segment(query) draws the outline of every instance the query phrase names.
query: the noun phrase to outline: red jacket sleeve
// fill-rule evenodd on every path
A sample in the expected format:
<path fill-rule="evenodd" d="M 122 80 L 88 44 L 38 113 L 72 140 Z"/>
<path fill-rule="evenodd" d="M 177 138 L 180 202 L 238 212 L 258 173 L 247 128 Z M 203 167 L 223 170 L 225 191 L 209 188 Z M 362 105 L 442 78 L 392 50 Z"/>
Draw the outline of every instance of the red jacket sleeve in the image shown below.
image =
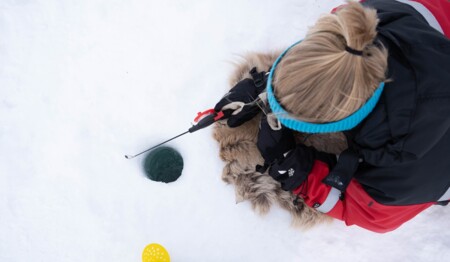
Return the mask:
<path fill-rule="evenodd" d="M 307 205 L 334 218 L 344 221 L 347 226 L 356 225 L 374 232 L 381 233 L 392 231 L 414 217 L 422 211 L 434 204 L 431 203 L 403 206 L 388 206 L 378 203 L 369 196 L 361 185 L 354 179 L 352 180 L 344 193 L 321 182 L 326 177 L 329 172 L 329 168 L 326 163 L 316 160 L 312 170 L 307 179 L 302 185 L 292 192 L 302 197 Z"/>
<path fill-rule="evenodd" d="M 421 4 L 427 8 L 432 14 L 436 19 L 440 25 L 444 33 L 447 37 L 450 37 L 450 1 L 446 0 L 413 0 L 413 2 L 417 2 Z"/>

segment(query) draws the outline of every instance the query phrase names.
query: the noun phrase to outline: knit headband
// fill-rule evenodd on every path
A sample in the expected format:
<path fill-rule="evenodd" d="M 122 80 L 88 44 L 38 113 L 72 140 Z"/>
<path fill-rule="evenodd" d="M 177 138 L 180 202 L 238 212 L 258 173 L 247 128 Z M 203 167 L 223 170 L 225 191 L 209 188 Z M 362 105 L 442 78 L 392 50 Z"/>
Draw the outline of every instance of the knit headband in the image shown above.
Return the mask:
<path fill-rule="evenodd" d="M 267 96 L 270 107 L 273 113 L 283 125 L 289 128 L 300 132 L 313 133 L 325 133 L 338 132 L 352 129 L 356 126 L 372 112 L 378 101 L 384 89 L 384 82 L 381 82 L 370 99 L 360 108 L 352 114 L 338 121 L 325 123 L 310 123 L 299 120 L 294 116 L 285 110 L 278 102 L 274 94 L 272 83 L 275 70 L 281 60 L 290 49 L 301 42 L 303 40 L 300 40 L 289 47 L 278 57 L 272 66 L 268 77 L 267 86 Z"/>

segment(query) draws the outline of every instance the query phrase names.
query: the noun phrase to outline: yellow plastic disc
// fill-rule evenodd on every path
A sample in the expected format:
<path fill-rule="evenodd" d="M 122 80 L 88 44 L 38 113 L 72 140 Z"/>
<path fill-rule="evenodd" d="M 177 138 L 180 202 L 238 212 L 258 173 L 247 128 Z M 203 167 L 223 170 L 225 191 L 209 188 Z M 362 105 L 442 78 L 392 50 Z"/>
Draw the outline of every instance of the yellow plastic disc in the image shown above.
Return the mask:
<path fill-rule="evenodd" d="M 165 248 L 159 244 L 155 243 L 153 243 L 146 246 L 142 254 L 142 261 L 145 262 L 170 262 L 170 258 L 169 254 Z"/>

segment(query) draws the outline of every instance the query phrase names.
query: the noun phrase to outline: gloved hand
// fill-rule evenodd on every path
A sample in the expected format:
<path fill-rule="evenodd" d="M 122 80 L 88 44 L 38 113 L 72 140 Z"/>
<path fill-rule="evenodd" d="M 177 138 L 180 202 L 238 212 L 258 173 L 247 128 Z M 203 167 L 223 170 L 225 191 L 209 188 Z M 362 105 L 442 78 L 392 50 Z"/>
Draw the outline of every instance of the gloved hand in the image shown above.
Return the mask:
<path fill-rule="evenodd" d="M 292 191 L 296 189 L 305 181 L 312 170 L 315 162 L 317 160 L 321 161 L 327 164 L 331 170 L 336 164 L 336 155 L 320 152 L 312 147 L 308 147 L 302 144 L 298 144 L 295 148 L 288 153 L 285 157 L 277 160 L 269 168 L 269 175 L 276 180 L 281 183 L 281 188 L 286 191 Z"/>
<path fill-rule="evenodd" d="M 269 175 L 276 180 L 281 183 L 281 188 L 286 191 L 292 191 L 299 187 L 306 179 L 311 171 L 312 170 L 315 158 L 315 149 L 299 144 L 296 148 L 290 151 L 285 157 L 274 162 L 269 168 Z"/>
<path fill-rule="evenodd" d="M 239 82 L 215 105 L 214 109 L 216 112 L 223 111 L 225 115 L 228 119 L 227 123 L 229 127 L 237 127 L 250 120 L 254 117 L 261 111 L 257 103 L 249 104 L 257 99 L 259 94 L 266 88 L 266 84 L 267 78 L 264 72 L 257 72 L 255 67 L 250 72 L 252 79 L 250 77 Z"/>
<path fill-rule="evenodd" d="M 261 154 L 265 161 L 265 166 L 272 164 L 276 159 L 280 159 L 284 158 L 284 154 L 295 148 L 296 144 L 293 132 L 292 130 L 285 127 L 278 123 L 274 130 L 269 123 L 266 115 L 262 115 L 260 122 L 260 127 L 258 135 L 257 146 Z M 272 124 L 273 127 L 276 124 Z"/>
<path fill-rule="evenodd" d="M 269 123 L 266 115 L 262 115 L 258 137 L 257 146 L 265 161 L 264 167 L 256 167 L 260 172 L 264 172 L 268 167 L 270 176 L 281 183 L 281 188 L 286 191 L 292 191 L 299 187 L 307 178 L 311 172 L 314 165 L 315 160 L 319 160 L 326 163 L 331 168 L 336 165 L 336 155 L 317 151 L 315 148 L 306 146 L 302 144 L 296 144 L 294 137 L 293 131 L 281 125 L 274 130 Z"/>

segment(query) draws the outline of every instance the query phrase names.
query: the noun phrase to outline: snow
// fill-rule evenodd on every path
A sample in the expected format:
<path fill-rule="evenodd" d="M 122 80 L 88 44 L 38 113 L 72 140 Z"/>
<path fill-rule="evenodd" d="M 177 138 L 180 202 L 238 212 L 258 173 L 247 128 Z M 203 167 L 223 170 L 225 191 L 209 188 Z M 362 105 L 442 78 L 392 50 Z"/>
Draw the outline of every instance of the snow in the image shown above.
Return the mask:
<path fill-rule="evenodd" d="M 185 168 L 179 180 L 170 184 L 151 182 L 142 173 L 142 157 L 129 160 L 124 158 L 124 154 L 134 154 L 188 129 L 197 112 L 213 107 L 227 88 L 227 78 L 232 70 L 231 62 L 247 51 L 266 51 L 284 48 L 301 38 L 322 12 L 326 13 L 343 2 L 314 0 L 242 1 L 197 0 L 193 1 L 97 0 L 1 0 L 0 8 L 0 261 L 140 261 L 145 245 L 156 242 L 166 247 L 173 261 L 397 261 L 446 261 L 450 256 L 449 207 L 433 207 L 390 234 L 375 234 L 356 227 L 348 227 L 338 221 L 303 232 L 290 227 L 290 217 L 283 209 L 275 208 L 263 218 L 252 211 L 249 203 L 235 204 L 233 187 L 222 182 L 220 178 L 223 164 L 218 157 L 218 147 L 211 137 L 211 128 L 186 135 L 170 143 L 184 156 Z"/>

